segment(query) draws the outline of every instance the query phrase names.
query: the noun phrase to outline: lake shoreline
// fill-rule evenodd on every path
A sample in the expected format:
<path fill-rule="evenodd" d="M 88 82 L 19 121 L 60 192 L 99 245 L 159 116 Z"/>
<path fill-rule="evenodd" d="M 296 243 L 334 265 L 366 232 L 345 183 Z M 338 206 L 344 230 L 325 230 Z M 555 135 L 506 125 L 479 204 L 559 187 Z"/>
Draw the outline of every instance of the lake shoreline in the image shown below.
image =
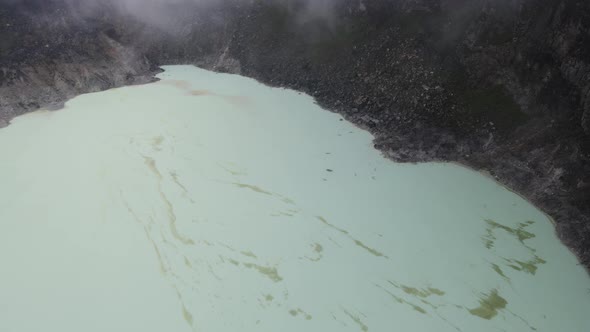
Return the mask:
<path fill-rule="evenodd" d="M 213 9 L 161 7 L 162 18 L 172 17 L 174 22 L 168 30 L 106 7 L 99 7 L 88 17 L 65 5 L 63 0 L 32 1 L 7 5 L 1 9 L 3 46 L 0 61 L 0 127 L 19 114 L 50 106 L 57 109 L 62 102 L 80 94 L 149 81 L 161 65 L 190 64 L 217 71 L 235 73 L 254 78 L 270 86 L 289 88 L 309 94 L 325 109 L 332 110 L 375 136 L 374 146 L 390 159 L 400 162 L 455 162 L 489 173 L 498 181 L 527 198 L 554 219 L 558 235 L 586 267 L 590 267 L 590 169 L 589 159 L 590 107 L 587 82 L 588 62 L 582 55 L 587 43 L 588 27 L 580 21 L 590 9 L 587 3 L 575 2 L 563 7 L 553 1 L 530 2 L 514 9 L 509 1 L 491 3 L 480 8 L 476 5 L 459 17 L 453 7 L 438 7 L 438 1 L 404 1 L 408 7 L 398 8 L 388 0 L 375 0 L 361 8 L 348 1 L 338 2 L 334 15 L 335 30 L 325 29 L 321 20 L 300 27 L 297 14 L 270 1 L 218 1 Z M 444 39 L 446 30 L 437 28 L 439 22 L 448 22 L 454 39 Z M 548 12 L 561 19 L 546 21 Z M 39 26 L 38 22 L 63 22 Z M 310 43 L 309 35 L 318 37 Z"/>
<path fill-rule="evenodd" d="M 131 330 L 160 331 L 164 325 L 177 331 L 202 330 L 288 331 L 381 330 L 396 324 L 412 331 L 434 331 L 519 329 L 585 329 L 589 276 L 554 234 L 554 228 L 543 212 L 480 173 L 447 163 L 402 164 L 392 162 L 372 147 L 373 135 L 319 106 L 311 96 L 288 89 L 273 88 L 244 76 L 221 74 L 191 66 L 165 66 L 158 82 L 81 95 L 67 103 L 63 110 L 26 113 L 0 132 L 0 147 L 6 159 L 0 166 L 3 188 L 2 201 L 10 202 L 0 212 L 4 230 L 0 235 L 7 272 L 0 277 L 7 295 L 0 302 L 7 316 L 0 323 L 1 329 L 34 330 L 59 324 L 64 331 L 77 331 L 98 315 L 103 318 L 89 328 L 100 332 L 114 321 Z M 57 296 L 62 293 L 60 306 L 48 306 Z M 21 319 L 32 314 L 37 320 Z M 84 312 L 70 316 L 79 307 Z"/>
<path fill-rule="evenodd" d="M 478 167 L 468 160 L 462 159 L 457 160 L 451 156 L 447 159 L 443 158 L 406 157 L 400 158 L 393 154 L 391 150 L 385 150 L 386 146 L 375 144 L 374 148 L 380 151 L 382 156 L 394 162 L 414 164 L 423 163 L 450 163 L 480 174 L 499 184 L 507 190 L 519 196 L 545 213 L 555 228 L 556 233 L 562 242 L 578 259 L 581 265 L 585 268 L 586 272 L 590 275 L 590 264 L 586 261 L 587 257 L 580 254 L 577 244 L 559 231 L 560 224 L 551 216 L 552 210 L 541 204 L 533 196 L 522 193 L 510 186 L 518 178 L 501 178 L 493 174 L 485 167 Z M 38 109 L 28 110 L 22 115 L 40 110 L 55 111 L 59 111 L 63 109 L 68 101 L 81 95 L 126 87 L 139 86 L 154 83 L 161 80 L 156 76 L 164 71 L 161 67 L 157 67 L 134 78 L 131 84 L 115 85 L 108 87 L 103 90 L 83 92 L 78 95 L 75 95 L 62 100 L 58 98 L 51 101 Z M 331 112 L 343 115 L 346 120 L 362 130 L 369 132 L 373 137 L 374 142 L 376 141 L 375 134 L 371 128 L 342 113 L 336 109 L 319 103 L 323 108 Z M 289 89 L 303 93 L 307 93 L 304 91 L 299 91 L 286 86 L 276 86 L 264 81 L 256 80 L 260 83 L 275 88 Z M 0 130 L 10 125 L 10 120 L 0 119 Z M 200 64 L 204 69 L 216 71 L 216 68 L 207 68 L 214 66 Z M 228 71 L 220 71 L 224 74 Z"/>

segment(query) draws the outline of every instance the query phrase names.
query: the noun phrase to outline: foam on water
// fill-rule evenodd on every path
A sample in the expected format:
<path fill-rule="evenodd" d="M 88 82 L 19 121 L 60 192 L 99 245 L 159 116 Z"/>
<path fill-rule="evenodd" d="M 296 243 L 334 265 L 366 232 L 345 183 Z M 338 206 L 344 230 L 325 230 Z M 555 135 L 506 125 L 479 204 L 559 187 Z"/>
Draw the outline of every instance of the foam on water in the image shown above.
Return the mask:
<path fill-rule="evenodd" d="M 590 331 L 590 279 L 571 253 L 557 240 L 549 219 L 524 200 L 476 172 L 448 164 L 405 165 L 389 162 L 372 148 L 372 136 L 315 105 L 310 97 L 293 91 L 270 88 L 243 77 L 214 73 L 187 66 L 172 66 L 160 75 L 161 82 L 80 96 L 68 102 L 65 110 L 36 112 L 19 117 L 0 132 L 0 331 L 425 331 Z"/>

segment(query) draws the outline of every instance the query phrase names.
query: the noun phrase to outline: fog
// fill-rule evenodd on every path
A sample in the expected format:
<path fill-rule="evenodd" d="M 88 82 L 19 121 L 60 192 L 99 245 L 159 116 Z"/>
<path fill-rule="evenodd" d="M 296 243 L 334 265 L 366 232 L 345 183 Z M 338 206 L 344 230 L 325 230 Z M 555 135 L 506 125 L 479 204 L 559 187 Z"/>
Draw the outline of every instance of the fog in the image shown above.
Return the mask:
<path fill-rule="evenodd" d="M 146 23 L 162 26 L 169 26 L 171 21 L 177 25 L 183 22 L 182 18 L 193 17 L 198 13 L 202 14 L 219 7 L 228 6 L 245 8 L 262 4 L 281 6 L 287 9 L 297 22 L 304 23 L 317 19 L 331 21 L 337 17 L 336 13 L 349 13 L 353 11 L 370 11 L 378 15 L 388 15 L 395 9 L 403 12 L 420 11 L 440 11 L 448 13 L 452 17 L 465 17 L 490 5 L 516 12 L 527 0 L 362 0 L 0 0 L 0 7 L 19 5 L 22 10 L 37 14 L 42 13 L 47 13 L 56 8 L 67 8 L 83 18 L 115 11 L 120 14 L 134 17 Z"/>
<path fill-rule="evenodd" d="M 246 6 L 258 3 L 272 3 L 286 8 L 300 16 L 302 21 L 319 18 L 324 19 L 331 19 L 336 5 L 344 5 L 356 8 L 365 8 L 364 0 L 264 0 L 260 1 L 248 0 L 0 0 L 0 6 L 17 6 L 26 11 L 33 13 L 43 13 L 55 8 L 67 8 L 82 16 L 89 16 L 105 10 L 117 10 L 120 14 L 130 15 L 149 23 L 160 24 L 164 21 L 175 19 L 174 15 L 181 11 L 185 16 L 193 11 L 202 11 L 221 6 Z M 399 0 L 384 0 L 392 2 Z"/>

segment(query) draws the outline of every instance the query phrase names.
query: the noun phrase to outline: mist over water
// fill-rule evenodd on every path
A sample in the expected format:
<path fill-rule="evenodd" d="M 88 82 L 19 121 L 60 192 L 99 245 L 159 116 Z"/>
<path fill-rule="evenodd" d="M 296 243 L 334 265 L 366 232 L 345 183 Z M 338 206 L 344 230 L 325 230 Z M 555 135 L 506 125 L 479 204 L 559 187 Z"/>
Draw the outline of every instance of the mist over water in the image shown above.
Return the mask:
<path fill-rule="evenodd" d="M 524 200 L 476 172 L 448 164 L 399 165 L 383 158 L 372 146 L 372 136 L 341 119 L 339 115 L 320 109 L 310 97 L 293 91 L 271 88 L 243 77 L 214 73 L 188 66 L 170 66 L 160 76 L 161 82 L 80 96 L 68 102 L 66 108 L 57 112 L 40 111 L 16 118 L 11 125 L 0 130 L 0 259 L 4 266 L 0 278 L 0 331 L 353 331 L 587 331 L 590 326 L 590 278 L 569 251 L 556 238 L 550 220 Z"/>

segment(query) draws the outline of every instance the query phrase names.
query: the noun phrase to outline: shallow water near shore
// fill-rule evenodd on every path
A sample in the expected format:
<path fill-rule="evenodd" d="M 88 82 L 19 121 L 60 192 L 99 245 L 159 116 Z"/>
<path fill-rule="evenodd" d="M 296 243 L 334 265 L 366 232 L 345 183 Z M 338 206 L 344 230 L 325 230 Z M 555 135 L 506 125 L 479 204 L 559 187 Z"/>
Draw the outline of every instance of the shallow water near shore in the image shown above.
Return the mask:
<path fill-rule="evenodd" d="M 452 164 L 397 164 L 383 158 L 372 146 L 372 136 L 341 119 L 340 115 L 320 109 L 309 96 L 293 91 L 268 87 L 248 78 L 211 72 L 189 66 L 169 66 L 159 75 L 161 82 L 78 96 L 58 112 L 40 111 L 15 118 L 10 126 L 0 130 L 0 262 L 0 331 L 438 331 L 552 331 L 585 332 L 590 330 L 590 278 L 571 253 L 558 241 L 548 217 L 524 200 L 480 174 Z"/>

